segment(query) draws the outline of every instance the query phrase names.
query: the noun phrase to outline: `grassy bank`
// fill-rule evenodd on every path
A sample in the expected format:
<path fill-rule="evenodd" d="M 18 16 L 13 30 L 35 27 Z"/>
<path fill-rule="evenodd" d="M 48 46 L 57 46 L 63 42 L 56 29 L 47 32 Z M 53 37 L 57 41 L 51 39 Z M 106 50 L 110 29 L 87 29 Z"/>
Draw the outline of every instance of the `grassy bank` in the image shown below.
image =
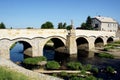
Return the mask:
<path fill-rule="evenodd" d="M 22 74 L 9 69 L 5 67 L 1 67 L 0 65 L 0 80 L 34 80 L 32 79 L 31 79 L 26 76 Z"/>

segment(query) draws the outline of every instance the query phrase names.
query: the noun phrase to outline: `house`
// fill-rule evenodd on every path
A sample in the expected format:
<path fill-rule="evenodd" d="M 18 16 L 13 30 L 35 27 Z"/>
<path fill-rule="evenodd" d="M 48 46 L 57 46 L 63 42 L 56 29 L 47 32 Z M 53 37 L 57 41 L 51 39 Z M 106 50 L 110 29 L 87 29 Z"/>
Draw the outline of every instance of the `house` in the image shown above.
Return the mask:
<path fill-rule="evenodd" d="M 94 18 L 92 18 L 92 25 L 95 30 L 107 31 L 112 32 L 117 32 L 118 28 L 118 22 L 116 21 L 112 18 L 108 17 L 97 16 Z"/>

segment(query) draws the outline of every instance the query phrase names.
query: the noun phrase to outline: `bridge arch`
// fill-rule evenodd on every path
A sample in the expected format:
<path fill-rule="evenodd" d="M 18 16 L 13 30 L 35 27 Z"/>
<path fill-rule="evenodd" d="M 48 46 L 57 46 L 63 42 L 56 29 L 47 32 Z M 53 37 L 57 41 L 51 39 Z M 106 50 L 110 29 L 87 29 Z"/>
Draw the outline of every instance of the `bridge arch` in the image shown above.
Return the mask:
<path fill-rule="evenodd" d="M 95 43 L 95 47 L 102 47 L 104 45 L 104 41 L 102 37 L 97 37 L 95 40 L 94 45 Z"/>
<path fill-rule="evenodd" d="M 44 39 L 44 41 L 42 42 L 43 43 L 41 49 L 43 51 L 43 56 L 48 57 L 46 56 L 47 55 L 49 54 L 49 52 L 51 50 L 53 53 L 55 50 L 60 50 L 61 49 L 63 50 L 63 49 L 66 49 L 66 39 L 62 37 L 59 37 L 59 36 L 52 36 L 45 39 Z M 46 49 L 48 49 L 46 54 Z M 49 47 L 49 45 L 53 47 Z M 46 47 L 46 46 L 48 46 Z M 47 47 L 48 47 L 48 48 Z M 49 51 L 48 51 L 49 50 Z M 51 54 L 51 53 L 50 53 Z"/>
<path fill-rule="evenodd" d="M 88 50 L 89 48 L 89 43 L 87 37 L 78 37 L 76 40 L 78 50 Z"/>
<path fill-rule="evenodd" d="M 114 37 L 110 37 L 107 39 L 107 43 L 110 43 L 114 41 L 113 38 Z"/>
<path fill-rule="evenodd" d="M 32 57 L 33 54 L 32 47 L 33 46 L 29 39 L 24 38 L 22 39 L 18 39 L 20 38 L 12 40 L 11 41 L 11 42 L 9 46 L 9 50 L 9 52 L 13 49 L 10 49 L 11 48 L 15 46 L 17 44 L 19 46 L 17 50 L 17 52 L 16 54 L 15 52 L 16 56 L 15 54 L 14 57 L 12 53 L 10 53 L 10 59 L 14 59 L 15 56 L 17 57 L 15 58 L 20 57 L 23 59 L 27 56 Z M 17 54 L 18 53 L 24 53 L 19 56 L 17 56 Z M 20 50 L 19 48 L 24 48 Z M 25 55 L 26 55 L 26 56 L 25 57 Z"/>

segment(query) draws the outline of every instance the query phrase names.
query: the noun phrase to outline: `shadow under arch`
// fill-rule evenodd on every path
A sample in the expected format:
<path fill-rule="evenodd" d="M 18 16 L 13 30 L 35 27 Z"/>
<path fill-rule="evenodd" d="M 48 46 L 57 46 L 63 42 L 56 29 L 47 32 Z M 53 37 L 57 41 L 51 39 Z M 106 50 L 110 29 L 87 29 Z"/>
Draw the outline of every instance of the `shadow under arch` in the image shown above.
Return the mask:
<path fill-rule="evenodd" d="M 101 37 L 97 37 L 99 38 L 96 38 L 95 43 L 94 41 L 95 47 L 103 47 L 104 46 L 104 42 L 102 38 Z"/>
<path fill-rule="evenodd" d="M 30 43 L 26 41 L 22 40 L 17 40 L 19 41 L 14 41 L 10 47 L 10 60 L 14 62 L 21 62 L 25 59 L 23 58 L 30 57 L 32 56 L 32 47 Z"/>
<path fill-rule="evenodd" d="M 55 60 L 59 62 L 61 62 L 61 60 L 67 59 L 65 58 L 69 55 L 67 54 L 66 53 L 66 48 L 64 43 L 61 39 L 57 38 L 53 38 L 55 37 L 51 38 L 48 40 L 47 41 L 45 45 L 44 44 L 43 52 L 43 56 L 44 56 L 49 60 Z"/>
<path fill-rule="evenodd" d="M 89 53 L 88 54 L 89 45 L 88 40 L 84 37 L 80 37 L 76 39 L 77 47 L 77 53 L 78 51 L 77 55 L 78 59 L 81 57 L 88 57 Z"/>
<path fill-rule="evenodd" d="M 112 37 L 110 37 L 107 39 L 107 43 L 112 43 L 114 41 Z"/>

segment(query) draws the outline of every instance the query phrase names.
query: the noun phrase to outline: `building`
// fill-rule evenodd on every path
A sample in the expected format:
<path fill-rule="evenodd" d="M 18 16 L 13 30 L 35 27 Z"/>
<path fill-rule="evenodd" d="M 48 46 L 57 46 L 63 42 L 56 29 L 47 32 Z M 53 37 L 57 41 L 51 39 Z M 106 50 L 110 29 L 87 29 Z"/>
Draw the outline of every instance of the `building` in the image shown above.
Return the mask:
<path fill-rule="evenodd" d="M 92 25 L 95 30 L 107 31 L 112 32 L 117 32 L 118 28 L 118 22 L 116 21 L 112 18 L 108 17 L 97 16 L 94 18 L 92 18 Z"/>

